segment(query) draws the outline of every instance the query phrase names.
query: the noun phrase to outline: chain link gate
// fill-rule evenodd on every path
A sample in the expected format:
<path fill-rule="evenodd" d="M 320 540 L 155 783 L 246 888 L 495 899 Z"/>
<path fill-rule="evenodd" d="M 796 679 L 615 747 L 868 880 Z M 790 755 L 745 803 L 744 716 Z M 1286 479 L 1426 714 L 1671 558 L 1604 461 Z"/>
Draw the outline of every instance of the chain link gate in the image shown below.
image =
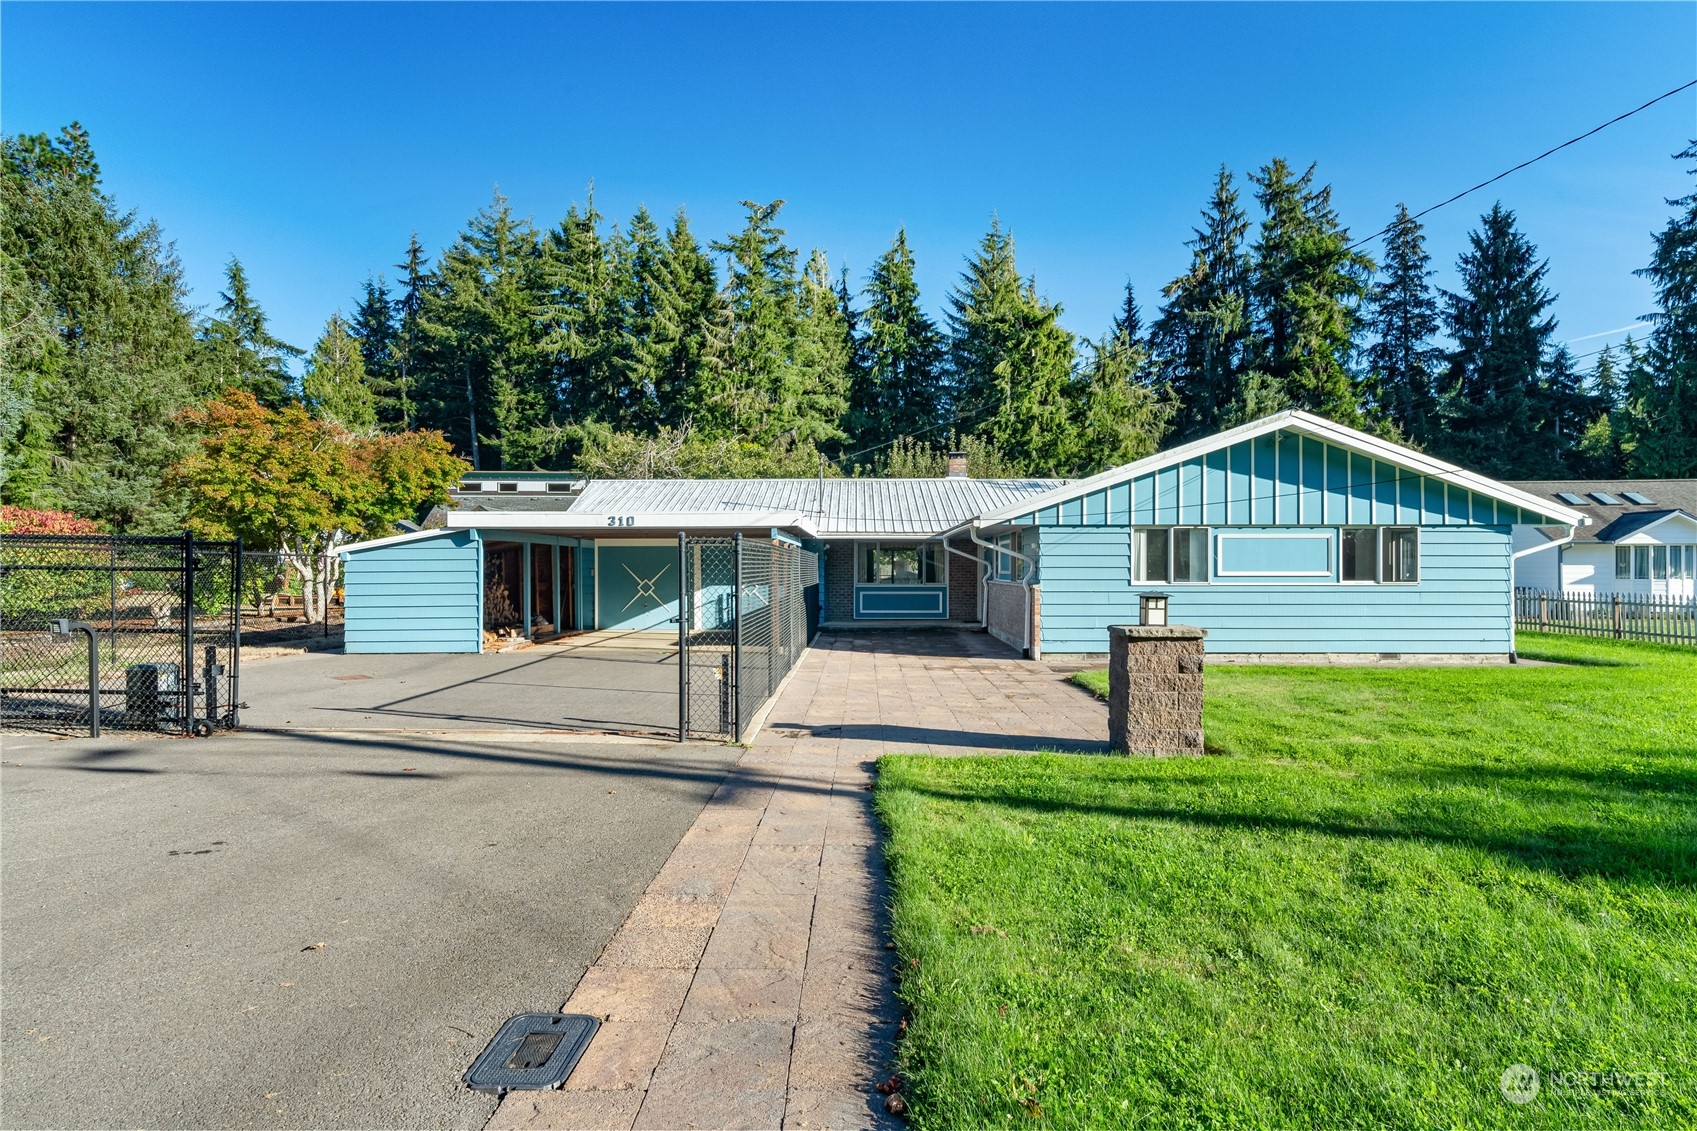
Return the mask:
<path fill-rule="evenodd" d="M 808 592 L 817 580 L 817 556 L 788 541 L 746 539 L 742 537 L 695 537 L 679 534 L 679 740 L 698 735 L 740 740 L 805 650 L 809 636 Z"/>
<path fill-rule="evenodd" d="M 82 730 L 97 736 L 101 727 L 208 734 L 216 727 L 235 727 L 238 719 L 241 565 L 240 542 L 197 541 L 187 533 L 179 537 L 0 534 L 0 728 Z"/>

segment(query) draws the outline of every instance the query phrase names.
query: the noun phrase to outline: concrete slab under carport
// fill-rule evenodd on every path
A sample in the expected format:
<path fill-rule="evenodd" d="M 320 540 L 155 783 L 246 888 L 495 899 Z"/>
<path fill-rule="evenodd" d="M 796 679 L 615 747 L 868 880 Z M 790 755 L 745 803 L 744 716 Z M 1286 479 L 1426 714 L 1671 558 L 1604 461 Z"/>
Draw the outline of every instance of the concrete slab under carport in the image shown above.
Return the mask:
<path fill-rule="evenodd" d="M 600 632 L 579 634 L 508 652 L 472 654 L 364 654 L 318 653 L 272 658 L 243 665 L 241 673 L 242 725 L 259 729 L 357 731 L 559 731 L 670 736 L 676 734 L 678 675 L 674 634 Z"/>

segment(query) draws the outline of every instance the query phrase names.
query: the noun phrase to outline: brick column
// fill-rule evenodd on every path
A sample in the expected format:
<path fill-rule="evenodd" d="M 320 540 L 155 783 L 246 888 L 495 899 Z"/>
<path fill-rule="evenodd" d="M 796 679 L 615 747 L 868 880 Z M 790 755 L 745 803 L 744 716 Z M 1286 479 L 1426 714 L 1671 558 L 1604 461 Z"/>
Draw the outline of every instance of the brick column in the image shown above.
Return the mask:
<path fill-rule="evenodd" d="M 1202 719 L 1203 693 L 1204 629 L 1181 625 L 1159 626 L 1122 625 L 1109 627 L 1109 738 L 1116 752 L 1161 755 L 1202 755 L 1204 746 Z"/>

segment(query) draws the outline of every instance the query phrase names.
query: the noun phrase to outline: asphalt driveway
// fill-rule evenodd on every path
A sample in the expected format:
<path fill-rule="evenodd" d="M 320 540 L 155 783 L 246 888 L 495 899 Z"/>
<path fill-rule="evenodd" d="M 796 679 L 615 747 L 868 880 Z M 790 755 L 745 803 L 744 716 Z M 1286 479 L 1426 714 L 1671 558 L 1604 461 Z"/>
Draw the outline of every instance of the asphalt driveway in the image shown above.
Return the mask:
<path fill-rule="evenodd" d="M 49 740 L 5 735 L 0 776 L 3 1022 L 0 1026 L 0 1099 L 5 1127 L 481 1127 L 495 1101 L 463 1089 L 458 1077 L 507 1015 L 558 1006 L 660 868 L 739 752 L 730 747 L 538 736 L 484 741 L 411 735 L 238 734 L 203 740 Z"/>
<path fill-rule="evenodd" d="M 677 722 L 678 667 L 669 634 L 598 634 L 587 644 L 580 637 L 505 653 L 397 655 L 366 655 L 319 652 L 264 659 L 242 665 L 240 695 L 251 706 L 241 714 L 248 727 L 326 730 L 410 730 L 461 731 L 522 730 L 674 735 Z"/>

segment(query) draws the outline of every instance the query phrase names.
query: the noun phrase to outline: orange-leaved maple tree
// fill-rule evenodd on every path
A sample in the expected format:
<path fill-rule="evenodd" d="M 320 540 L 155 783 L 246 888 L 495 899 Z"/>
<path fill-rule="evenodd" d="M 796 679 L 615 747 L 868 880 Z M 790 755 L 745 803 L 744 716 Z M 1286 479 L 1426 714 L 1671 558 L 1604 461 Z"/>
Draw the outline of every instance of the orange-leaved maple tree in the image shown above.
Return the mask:
<path fill-rule="evenodd" d="M 240 537 L 246 549 L 278 551 L 302 579 L 309 620 L 319 620 L 340 570 L 335 551 L 357 538 L 387 535 L 398 520 L 415 517 L 424 507 L 447 500 L 447 491 L 468 469 L 439 432 L 411 432 L 366 437 L 313 417 L 299 403 L 269 410 L 246 391 L 230 390 L 183 415 L 186 423 L 201 435 L 197 448 L 175 466 L 172 478 L 189 492 L 191 525 L 197 532 L 219 538 Z"/>

